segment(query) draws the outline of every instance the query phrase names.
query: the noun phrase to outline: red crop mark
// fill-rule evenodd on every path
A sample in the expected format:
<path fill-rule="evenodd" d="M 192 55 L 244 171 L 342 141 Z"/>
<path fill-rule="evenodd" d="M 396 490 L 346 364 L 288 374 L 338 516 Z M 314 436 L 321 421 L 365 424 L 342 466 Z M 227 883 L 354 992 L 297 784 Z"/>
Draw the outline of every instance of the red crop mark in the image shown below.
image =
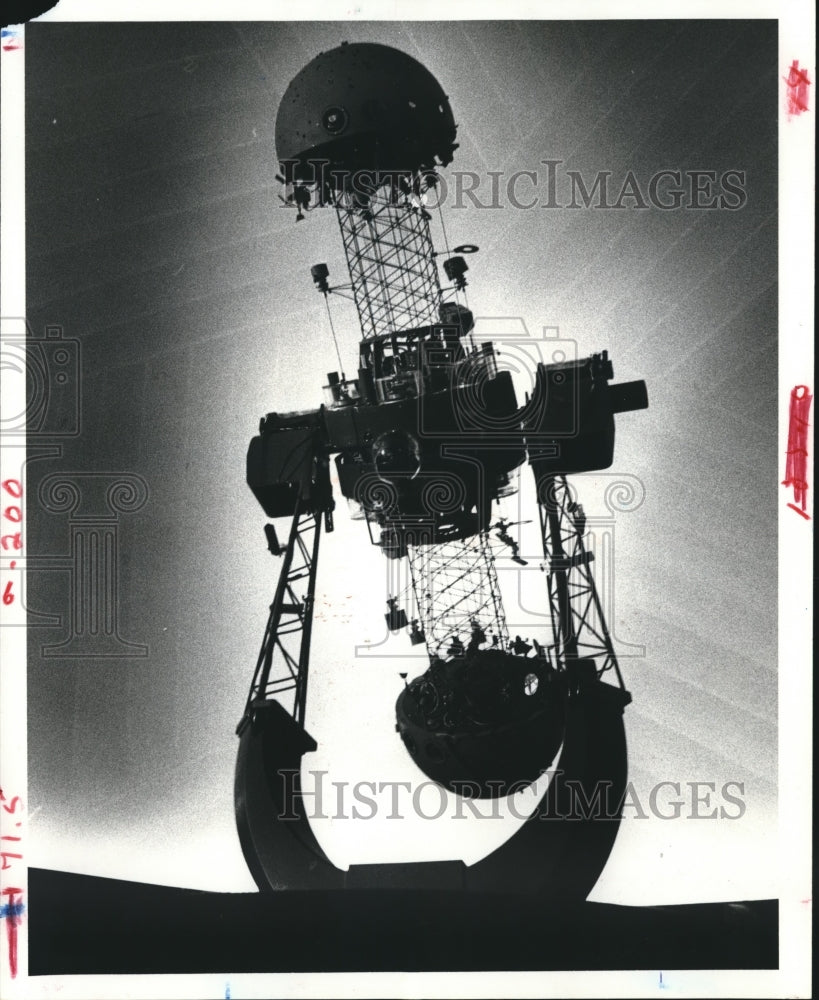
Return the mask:
<path fill-rule="evenodd" d="M 790 393 L 789 420 L 786 472 L 782 485 L 793 488 L 795 502 L 787 505 L 806 519 L 810 520 L 810 515 L 806 513 L 808 484 L 807 473 L 809 413 L 812 400 L 812 396 L 805 385 L 797 385 Z"/>
<path fill-rule="evenodd" d="M 807 70 L 799 68 L 798 60 L 794 60 L 789 70 L 788 76 L 784 78 L 787 85 L 787 113 L 791 116 L 796 116 L 808 110 L 808 87 L 811 82 L 808 77 Z"/>

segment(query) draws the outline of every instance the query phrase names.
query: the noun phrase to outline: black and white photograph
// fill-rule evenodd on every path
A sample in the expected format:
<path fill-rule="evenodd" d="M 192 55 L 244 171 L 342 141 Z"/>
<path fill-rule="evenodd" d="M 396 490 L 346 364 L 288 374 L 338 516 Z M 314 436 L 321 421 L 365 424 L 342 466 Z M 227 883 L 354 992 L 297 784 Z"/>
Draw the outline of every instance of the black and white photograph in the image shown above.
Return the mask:
<path fill-rule="evenodd" d="M 810 5 L 670 5 L 667 15 L 644 4 L 440 7 L 321 3 L 280 14 L 240 1 L 231 10 L 173 3 L 127 14 L 64 1 L 35 21 L 2 27 L 2 493 L 1 973 L 4 997 L 523 996 L 810 996 L 811 714 L 815 12 Z"/>

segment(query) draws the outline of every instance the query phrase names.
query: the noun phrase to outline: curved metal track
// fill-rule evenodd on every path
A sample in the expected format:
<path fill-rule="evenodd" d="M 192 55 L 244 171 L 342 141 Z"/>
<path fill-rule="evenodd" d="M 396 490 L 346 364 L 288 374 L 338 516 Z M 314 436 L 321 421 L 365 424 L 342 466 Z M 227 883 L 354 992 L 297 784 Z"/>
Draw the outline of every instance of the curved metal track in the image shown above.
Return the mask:
<path fill-rule="evenodd" d="M 627 780 L 627 758 L 623 711 L 629 693 L 590 676 L 576 679 L 568 695 L 566 733 L 558 771 L 533 815 L 507 842 L 470 868 L 460 862 L 353 866 L 345 873 L 331 864 L 312 832 L 300 792 L 301 757 L 316 748 L 316 743 L 276 700 L 258 707 L 241 734 L 235 781 L 235 806 L 242 851 L 260 890 L 282 890 L 396 887 L 426 888 L 446 870 L 445 884 L 456 891 L 534 893 L 555 903 L 584 901 L 602 872 L 616 837 Z"/>

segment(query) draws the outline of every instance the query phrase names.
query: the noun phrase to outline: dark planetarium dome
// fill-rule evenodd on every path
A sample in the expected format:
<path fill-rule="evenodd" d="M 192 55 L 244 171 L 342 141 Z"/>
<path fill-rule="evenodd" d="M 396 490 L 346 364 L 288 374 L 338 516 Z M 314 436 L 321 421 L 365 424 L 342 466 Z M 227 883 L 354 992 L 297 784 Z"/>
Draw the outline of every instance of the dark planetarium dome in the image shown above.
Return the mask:
<path fill-rule="evenodd" d="M 280 103 L 275 126 L 276 152 L 287 182 L 315 180 L 315 164 L 326 160 L 326 169 L 351 172 L 366 170 L 414 172 L 448 164 L 452 159 L 456 129 L 449 99 L 434 76 L 414 58 L 393 47 L 370 43 L 345 44 L 318 55 L 293 78 Z"/>

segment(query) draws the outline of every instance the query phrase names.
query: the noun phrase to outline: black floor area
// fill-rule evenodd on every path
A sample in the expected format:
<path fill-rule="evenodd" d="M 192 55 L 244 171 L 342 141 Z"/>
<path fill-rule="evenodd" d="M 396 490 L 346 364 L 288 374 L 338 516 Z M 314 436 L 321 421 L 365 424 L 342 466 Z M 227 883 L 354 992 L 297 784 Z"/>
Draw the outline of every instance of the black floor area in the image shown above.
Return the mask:
<path fill-rule="evenodd" d="M 550 970 L 733 968 L 776 968 L 778 964 L 778 907 L 777 900 L 639 908 L 590 903 L 568 907 L 547 906 L 536 899 L 505 895 L 480 896 L 429 890 L 357 890 L 256 894 L 222 894 L 120 881 L 32 868 L 29 873 L 29 975 L 214 972 Z"/>

